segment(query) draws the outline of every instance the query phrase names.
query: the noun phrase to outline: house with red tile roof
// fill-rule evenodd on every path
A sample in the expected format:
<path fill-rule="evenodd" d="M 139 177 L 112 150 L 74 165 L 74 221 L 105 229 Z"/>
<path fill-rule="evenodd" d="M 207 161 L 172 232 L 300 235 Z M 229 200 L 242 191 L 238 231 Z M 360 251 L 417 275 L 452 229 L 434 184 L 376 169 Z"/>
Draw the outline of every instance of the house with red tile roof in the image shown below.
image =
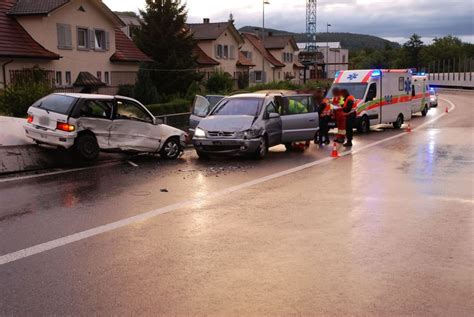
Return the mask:
<path fill-rule="evenodd" d="M 134 84 L 140 63 L 151 61 L 121 30 L 126 24 L 100 0 L 1 0 L 0 5 L 0 89 L 15 81 L 15 75 L 29 68 L 38 67 L 47 71 L 55 88 L 71 91 L 94 90 L 100 86 L 99 92 L 115 93 L 118 86 L 124 84 Z M 87 83 L 98 87 L 83 87 Z M 82 78 L 95 79 L 85 81 Z"/>
<path fill-rule="evenodd" d="M 190 32 L 193 34 L 193 38 L 197 41 L 197 46 L 193 52 L 198 64 L 199 71 L 205 73 L 207 77 L 218 70 L 228 73 L 237 83 L 239 79 L 244 77 L 248 78 L 250 69 L 255 66 L 252 62 L 245 57 L 240 51 L 240 47 L 244 44 L 244 39 L 237 30 L 232 22 L 221 22 L 211 23 L 209 19 L 204 19 L 202 23 L 192 24 L 188 24 Z"/>
<path fill-rule="evenodd" d="M 268 50 L 264 46 L 263 42 L 259 36 L 253 33 L 242 33 L 245 42 L 241 49 L 243 55 L 257 65 L 250 73 L 250 84 L 257 84 L 283 80 L 282 71 L 286 65 L 280 61 Z"/>
<path fill-rule="evenodd" d="M 287 80 L 291 81 L 295 83 L 300 83 L 300 72 L 304 70 L 304 66 L 299 62 L 298 57 L 299 48 L 293 36 L 283 35 L 274 35 L 271 31 L 265 38 L 264 44 L 266 49 L 281 62 L 286 65 L 281 69 L 281 73 L 278 73 L 278 80 Z"/>

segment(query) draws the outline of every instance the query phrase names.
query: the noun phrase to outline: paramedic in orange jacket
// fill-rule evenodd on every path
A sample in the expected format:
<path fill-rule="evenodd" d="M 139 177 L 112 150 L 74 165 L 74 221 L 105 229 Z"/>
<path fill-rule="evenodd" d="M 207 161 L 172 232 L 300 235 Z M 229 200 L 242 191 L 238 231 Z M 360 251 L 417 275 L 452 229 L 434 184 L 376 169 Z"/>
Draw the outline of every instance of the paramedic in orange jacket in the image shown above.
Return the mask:
<path fill-rule="evenodd" d="M 344 98 L 344 100 L 343 111 L 346 116 L 346 137 L 347 141 L 344 145 L 344 147 L 352 147 L 353 131 L 353 130 L 355 126 L 356 116 L 355 101 L 355 97 L 350 94 L 346 88 L 341 91 Z"/>
<path fill-rule="evenodd" d="M 327 101 L 324 97 L 324 94 L 321 88 L 317 88 L 315 95 L 315 103 L 317 107 L 317 110 L 319 114 L 319 125 L 320 129 L 318 133 L 318 137 L 315 141 L 315 143 L 321 145 L 326 144 L 326 145 L 330 143 L 329 134 L 329 122 L 331 118 L 331 107 Z"/>
<path fill-rule="evenodd" d="M 344 104 L 344 99 L 342 95 L 341 96 L 341 91 L 338 87 L 334 87 L 332 90 L 333 99 L 332 97 L 332 104 L 337 107 L 333 111 L 337 129 L 338 129 L 338 133 L 337 133 L 334 141 L 338 143 L 344 143 L 346 134 L 346 116 L 342 109 Z"/>

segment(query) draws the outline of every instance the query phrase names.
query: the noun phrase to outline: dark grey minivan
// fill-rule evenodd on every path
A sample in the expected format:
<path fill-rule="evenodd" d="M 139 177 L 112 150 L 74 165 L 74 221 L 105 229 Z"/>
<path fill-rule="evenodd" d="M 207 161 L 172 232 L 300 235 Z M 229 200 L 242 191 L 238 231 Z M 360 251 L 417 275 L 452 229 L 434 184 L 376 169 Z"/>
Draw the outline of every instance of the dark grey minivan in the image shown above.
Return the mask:
<path fill-rule="evenodd" d="M 311 95 L 286 95 L 279 93 L 253 93 L 251 94 L 241 94 L 225 97 L 212 108 L 207 98 L 196 96 L 194 103 L 191 124 L 194 131 L 193 144 L 200 158 L 206 158 L 210 155 L 253 155 L 258 158 L 264 158 L 268 152 L 269 147 L 281 144 L 290 146 L 292 142 L 313 140 L 319 128 L 319 118 Z"/>

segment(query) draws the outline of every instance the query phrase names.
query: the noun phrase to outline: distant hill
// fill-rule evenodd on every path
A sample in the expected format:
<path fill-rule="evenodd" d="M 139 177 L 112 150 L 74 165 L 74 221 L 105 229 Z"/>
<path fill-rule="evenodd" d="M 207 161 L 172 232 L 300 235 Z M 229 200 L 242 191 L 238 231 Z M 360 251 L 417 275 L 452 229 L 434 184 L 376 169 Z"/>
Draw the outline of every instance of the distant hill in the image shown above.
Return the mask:
<path fill-rule="evenodd" d="M 317 42 L 341 42 L 341 46 L 352 51 L 357 51 L 363 49 L 383 50 L 385 47 L 396 48 L 400 47 L 399 43 L 389 41 L 379 37 L 369 35 L 350 33 L 317 33 Z M 296 33 L 273 29 L 265 29 L 265 33 L 271 32 L 275 35 L 293 35 L 297 42 L 306 42 L 307 40 L 306 33 Z M 250 32 L 255 33 L 257 28 L 260 33 L 261 31 L 261 27 L 246 26 L 239 29 L 240 32 Z"/>

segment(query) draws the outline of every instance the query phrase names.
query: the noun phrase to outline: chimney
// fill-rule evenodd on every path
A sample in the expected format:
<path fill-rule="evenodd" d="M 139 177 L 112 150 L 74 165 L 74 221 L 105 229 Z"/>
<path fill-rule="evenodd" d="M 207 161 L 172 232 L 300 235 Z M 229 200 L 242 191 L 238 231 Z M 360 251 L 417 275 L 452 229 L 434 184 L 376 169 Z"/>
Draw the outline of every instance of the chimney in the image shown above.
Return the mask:
<path fill-rule="evenodd" d="M 203 21 L 204 24 L 209 24 L 210 23 L 210 19 L 208 18 L 204 18 Z"/>

